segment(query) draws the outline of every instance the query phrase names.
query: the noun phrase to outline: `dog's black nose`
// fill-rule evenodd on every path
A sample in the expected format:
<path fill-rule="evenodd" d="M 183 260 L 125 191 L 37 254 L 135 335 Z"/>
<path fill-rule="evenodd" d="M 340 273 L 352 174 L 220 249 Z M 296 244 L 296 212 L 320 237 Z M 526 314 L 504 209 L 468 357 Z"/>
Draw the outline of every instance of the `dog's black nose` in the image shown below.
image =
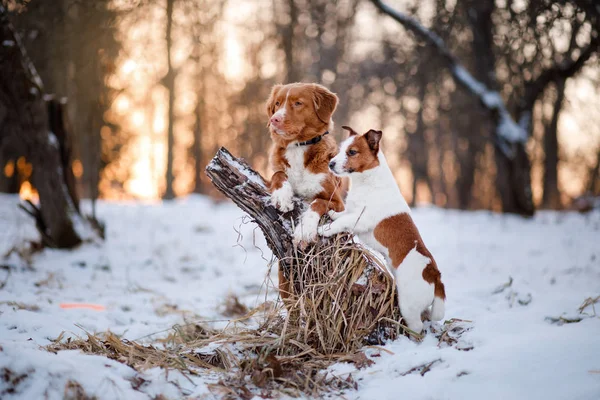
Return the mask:
<path fill-rule="evenodd" d="M 329 167 L 332 171 L 334 168 L 336 163 L 333 161 L 332 160 L 329 164 Z"/>

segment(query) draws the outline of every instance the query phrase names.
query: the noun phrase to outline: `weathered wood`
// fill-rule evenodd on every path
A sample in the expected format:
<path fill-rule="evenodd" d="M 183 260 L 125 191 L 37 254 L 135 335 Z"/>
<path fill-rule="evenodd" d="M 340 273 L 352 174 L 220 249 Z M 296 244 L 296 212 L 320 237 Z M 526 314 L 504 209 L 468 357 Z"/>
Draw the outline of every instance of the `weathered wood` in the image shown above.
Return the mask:
<path fill-rule="evenodd" d="M 279 260 L 283 260 L 290 255 L 293 248 L 292 241 L 292 220 L 296 220 L 304 206 L 299 198 L 294 200 L 294 210 L 284 214 L 279 211 L 269 203 L 270 195 L 264 179 L 243 160 L 236 158 L 224 148 L 221 148 L 206 168 L 206 173 L 216 187 L 239 206 L 243 210 L 251 216 L 264 233 L 268 246 Z"/>

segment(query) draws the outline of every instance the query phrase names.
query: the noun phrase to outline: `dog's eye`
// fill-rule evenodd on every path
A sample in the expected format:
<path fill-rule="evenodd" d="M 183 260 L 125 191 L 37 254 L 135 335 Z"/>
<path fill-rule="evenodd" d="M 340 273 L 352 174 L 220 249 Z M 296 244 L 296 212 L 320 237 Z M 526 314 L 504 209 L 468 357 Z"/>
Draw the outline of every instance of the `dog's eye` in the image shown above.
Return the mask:
<path fill-rule="evenodd" d="M 358 152 L 356 150 L 352 149 L 348 151 L 348 155 L 353 156 L 357 154 Z"/>
<path fill-rule="evenodd" d="M 275 104 L 277 106 L 281 105 L 279 104 L 281 103 L 277 101 Z"/>
<path fill-rule="evenodd" d="M 296 103 L 295 101 L 295 106 L 300 106 L 303 104 L 301 102 L 297 101 Z"/>

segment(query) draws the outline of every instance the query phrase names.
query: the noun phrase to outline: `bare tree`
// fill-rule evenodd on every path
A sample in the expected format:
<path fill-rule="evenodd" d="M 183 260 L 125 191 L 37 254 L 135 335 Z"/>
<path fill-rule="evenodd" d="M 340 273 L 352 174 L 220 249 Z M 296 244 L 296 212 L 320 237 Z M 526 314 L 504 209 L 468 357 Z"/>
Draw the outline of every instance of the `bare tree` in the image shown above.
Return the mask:
<path fill-rule="evenodd" d="M 173 199 L 175 196 L 173 189 L 174 173 L 173 174 L 174 130 L 175 115 L 174 111 L 175 95 L 175 84 L 176 72 L 174 69 L 172 61 L 173 40 L 172 36 L 173 18 L 173 12 L 175 0 L 166 0 L 166 16 L 167 20 L 166 27 L 167 64 L 168 70 L 164 78 L 164 84 L 169 93 L 168 98 L 168 107 L 167 128 L 168 132 L 167 145 L 167 157 L 166 180 L 166 190 L 163 196 L 164 199 Z"/>
<path fill-rule="evenodd" d="M 524 85 L 522 95 L 518 96 L 518 104 L 514 107 L 516 118 L 513 118 L 500 93 L 496 78 L 492 15 L 496 8 L 495 2 L 491 0 L 473 2 L 467 5 L 473 37 L 473 48 L 477 55 L 476 64 L 477 77 L 473 77 L 459 61 L 439 36 L 424 27 L 414 19 L 393 9 L 379 0 L 372 0 L 373 4 L 382 12 L 390 16 L 434 49 L 450 72 L 455 81 L 486 110 L 493 127 L 492 134 L 495 148 L 497 188 L 505 212 L 513 212 L 525 215 L 533 215 L 534 209 L 530 178 L 530 162 L 525 146 L 531 134 L 533 109 L 538 98 L 548 85 L 570 77 L 577 73 L 588 59 L 597 51 L 600 40 L 598 32 L 598 16 L 600 12 L 583 0 L 571 2 L 574 6 L 585 10 L 584 16 L 593 28 L 587 45 L 569 50 L 560 61 L 554 61 L 548 68 L 543 69 L 531 78 L 520 78 Z M 540 1 L 533 4 L 525 11 L 533 16 L 531 20 L 539 13 L 552 8 L 550 2 Z M 538 71 L 534 68 L 529 74 L 534 74 Z M 539 62 L 533 66 L 539 70 Z"/>
<path fill-rule="evenodd" d="M 51 104 L 56 110 L 49 115 L 43 96 L 43 84 L 11 24 L 6 9 L 0 5 L 0 79 L 0 152 L 7 141 L 19 148 L 19 153 L 23 154 L 33 164 L 32 183 L 39 193 L 40 203 L 39 209 L 31 203 L 27 209 L 35 218 L 45 244 L 54 247 L 68 248 L 73 247 L 92 234 L 88 224 L 80 215 L 76 204 L 77 199 L 69 185 L 64 166 L 69 162 L 65 136 L 67 132 L 57 132 L 62 123 L 62 110 Z M 55 128 L 56 133 L 49 129 Z"/>

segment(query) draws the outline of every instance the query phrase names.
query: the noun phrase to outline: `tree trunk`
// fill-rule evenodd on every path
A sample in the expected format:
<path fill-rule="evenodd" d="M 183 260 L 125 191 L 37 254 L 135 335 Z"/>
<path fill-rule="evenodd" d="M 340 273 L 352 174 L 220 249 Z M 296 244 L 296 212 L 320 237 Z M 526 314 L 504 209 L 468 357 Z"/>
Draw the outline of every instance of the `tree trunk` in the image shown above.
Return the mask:
<path fill-rule="evenodd" d="M 592 195 L 596 196 L 600 196 L 600 148 L 597 153 L 595 166 L 589 170 L 588 177 L 588 181 L 586 187 L 586 191 Z"/>
<path fill-rule="evenodd" d="M 407 157 L 411 165 L 413 176 L 413 197 L 411 201 L 411 205 L 413 208 L 416 204 L 417 187 L 419 182 L 426 182 L 430 189 L 428 165 L 429 165 L 429 150 L 426 144 L 425 131 L 426 127 L 423 117 L 427 83 L 427 77 L 425 72 L 421 72 L 416 80 L 417 88 L 418 92 L 417 96 L 420 106 L 416 116 L 416 126 L 413 134 L 406 135 L 408 152 Z M 432 204 L 434 201 L 434 194 L 431 190 Z"/>
<path fill-rule="evenodd" d="M 47 101 L 47 106 L 50 132 L 54 133 L 58 141 L 61 167 L 63 171 L 66 186 L 71 200 L 75 208 L 79 213 L 79 197 L 76 190 L 76 180 L 71 166 L 72 156 L 71 136 L 70 127 L 67 123 L 66 102 L 62 102 L 56 99 L 52 98 Z"/>
<path fill-rule="evenodd" d="M 202 171 L 203 156 L 202 139 L 202 131 L 204 100 L 201 96 L 196 106 L 196 120 L 194 130 L 193 152 L 195 168 L 194 187 L 194 193 L 203 193 L 204 190 L 201 177 Z"/>
<path fill-rule="evenodd" d="M 169 93 L 168 102 L 168 120 L 167 157 L 166 180 L 166 190 L 163 199 L 173 199 L 175 196 L 173 188 L 174 175 L 173 170 L 174 132 L 174 113 L 175 91 L 175 72 L 172 63 L 172 35 L 173 11 L 175 0 L 167 0 L 167 11 L 166 9 L 167 19 L 166 37 L 167 47 L 167 57 L 168 71 L 165 77 L 165 85 Z"/>
<path fill-rule="evenodd" d="M 559 162 L 557 128 L 558 130 L 558 120 L 565 94 L 565 79 L 556 82 L 556 98 L 554 104 L 552 118 L 550 124 L 545 129 L 543 142 L 545 155 L 544 162 L 543 191 L 543 206 L 552 209 L 558 209 L 562 208 L 560 193 L 558 186 L 558 160 Z"/>
<path fill-rule="evenodd" d="M 6 149 L 4 151 L 0 150 L 0 193 L 14 194 L 18 194 L 20 189 L 20 181 L 16 163 L 15 154 Z M 7 157 L 10 153 L 11 158 Z M 0 122 L 0 126 L 2 126 L 1 120 Z M 3 157 L 3 151 L 5 154 Z"/>
<path fill-rule="evenodd" d="M 297 63 L 294 57 L 294 40 L 295 36 L 294 29 L 297 23 L 298 15 L 298 10 L 295 3 L 295 0 L 288 0 L 290 23 L 283 28 L 282 37 L 283 47 L 285 55 L 286 73 L 285 83 L 290 83 L 300 81 L 299 73 L 297 67 Z"/>
<path fill-rule="evenodd" d="M 31 213 L 35 215 L 45 244 L 53 247 L 68 248 L 74 247 L 82 241 L 82 231 L 75 230 L 88 226 L 80 215 L 69 190 L 63 164 L 60 142 L 56 134 L 50 131 L 47 105 L 43 99 L 43 85 L 11 25 L 6 10 L 0 5 L 0 62 L 0 114 L 5 116 L 0 121 L 0 150 L 4 142 L 8 141 L 19 150 L 33 166 L 31 181 L 39 194 L 40 208 Z M 52 119 L 52 123 L 58 123 L 58 119 Z"/>

